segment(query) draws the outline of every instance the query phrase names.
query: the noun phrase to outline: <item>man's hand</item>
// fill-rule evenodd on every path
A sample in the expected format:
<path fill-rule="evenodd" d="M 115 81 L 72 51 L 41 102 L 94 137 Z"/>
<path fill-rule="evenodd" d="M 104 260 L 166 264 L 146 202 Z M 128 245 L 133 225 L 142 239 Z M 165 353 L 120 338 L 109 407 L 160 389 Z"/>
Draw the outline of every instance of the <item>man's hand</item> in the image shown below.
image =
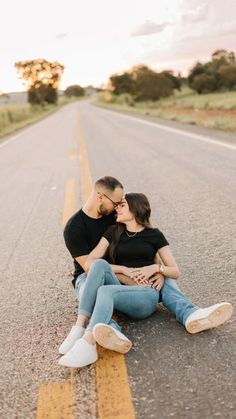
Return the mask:
<path fill-rule="evenodd" d="M 153 277 L 149 279 L 149 283 L 150 283 L 152 288 L 154 288 L 159 291 L 160 291 L 164 284 L 165 277 L 160 273 L 158 273 L 153 276 Z"/>
<path fill-rule="evenodd" d="M 145 281 L 139 282 L 134 280 L 128 276 L 120 273 L 116 273 L 116 276 L 122 284 L 136 286 L 141 286 L 139 287 L 147 286 L 151 287 L 151 284 L 147 283 L 149 282 L 144 280 Z"/>
<path fill-rule="evenodd" d="M 135 280 L 141 281 L 146 280 L 147 280 L 153 275 L 157 273 L 157 269 L 158 269 L 157 265 L 153 264 L 153 265 L 132 269 L 131 272 L 130 276 Z"/>
<path fill-rule="evenodd" d="M 129 285 L 137 285 L 135 281 L 128 276 L 120 273 L 116 273 L 116 275 L 119 280 L 122 284 Z"/>

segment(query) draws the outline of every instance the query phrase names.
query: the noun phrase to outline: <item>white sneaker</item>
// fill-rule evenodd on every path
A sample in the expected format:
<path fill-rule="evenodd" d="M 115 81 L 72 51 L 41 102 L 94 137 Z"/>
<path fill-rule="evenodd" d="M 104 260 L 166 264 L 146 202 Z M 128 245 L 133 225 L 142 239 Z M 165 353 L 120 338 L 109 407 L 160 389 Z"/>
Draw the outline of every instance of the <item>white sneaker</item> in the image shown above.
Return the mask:
<path fill-rule="evenodd" d="M 82 338 L 83 335 L 86 329 L 81 326 L 73 325 L 75 326 L 72 326 L 71 330 L 68 335 L 59 348 L 59 353 L 64 355 L 65 354 L 70 350 L 78 339 Z"/>
<path fill-rule="evenodd" d="M 188 332 L 192 334 L 196 333 L 212 328 L 216 327 L 224 323 L 229 320 L 233 311 L 232 304 L 225 302 L 216 304 L 206 308 L 202 308 L 198 309 L 190 315 L 187 319 L 185 323 L 185 327 Z"/>
<path fill-rule="evenodd" d="M 125 354 L 126 353 L 130 350 L 132 346 L 132 342 L 123 334 L 119 331 L 111 326 L 107 324 L 101 323 L 99 323 L 94 326 L 93 331 L 93 335 L 97 343 L 103 347 L 110 350 Z"/>
<path fill-rule="evenodd" d="M 68 367 L 81 368 L 85 366 L 89 365 L 97 361 L 98 357 L 96 346 L 96 344 L 94 345 L 88 343 L 85 339 L 81 338 L 81 339 L 77 340 L 72 349 L 69 350 L 65 355 L 60 358 L 59 363 L 60 365 Z"/>

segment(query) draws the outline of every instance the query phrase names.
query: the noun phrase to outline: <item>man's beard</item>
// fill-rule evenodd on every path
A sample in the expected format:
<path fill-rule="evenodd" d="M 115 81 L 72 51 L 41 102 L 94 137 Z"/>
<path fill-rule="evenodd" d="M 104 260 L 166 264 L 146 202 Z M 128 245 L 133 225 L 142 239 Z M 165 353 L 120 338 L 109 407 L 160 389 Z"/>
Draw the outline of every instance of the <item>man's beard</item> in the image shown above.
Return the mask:
<path fill-rule="evenodd" d="M 105 216 L 111 214 L 112 211 L 104 207 L 102 203 L 99 208 L 99 211 L 100 215 Z"/>

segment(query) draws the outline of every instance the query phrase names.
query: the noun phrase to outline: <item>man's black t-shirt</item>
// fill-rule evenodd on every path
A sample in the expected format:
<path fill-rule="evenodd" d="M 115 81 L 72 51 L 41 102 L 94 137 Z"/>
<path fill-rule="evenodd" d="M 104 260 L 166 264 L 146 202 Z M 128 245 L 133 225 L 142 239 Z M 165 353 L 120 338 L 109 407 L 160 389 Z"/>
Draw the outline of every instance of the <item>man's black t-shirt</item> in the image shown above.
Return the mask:
<path fill-rule="evenodd" d="M 155 256 L 158 250 L 163 247 L 169 245 L 167 240 L 161 231 L 157 228 L 146 228 L 132 237 L 128 237 L 125 231 L 121 235 L 119 242 L 116 248 L 115 264 L 130 267 L 138 267 L 147 266 L 153 264 Z M 115 227 L 116 226 L 112 226 L 102 235 L 107 239 L 110 244 L 112 240 L 114 235 Z M 129 235 L 135 234 L 128 231 Z"/>
<path fill-rule="evenodd" d="M 83 210 L 81 209 L 71 217 L 67 223 L 64 230 L 64 237 L 66 245 L 73 258 L 89 254 L 96 246 L 100 240 L 103 234 L 111 225 L 115 224 L 115 213 L 96 219 L 92 218 L 85 214 Z M 74 278 L 72 282 L 75 286 L 75 281 L 78 275 L 84 272 L 83 268 L 79 264 L 74 258 L 74 265 L 75 269 L 74 274 Z"/>

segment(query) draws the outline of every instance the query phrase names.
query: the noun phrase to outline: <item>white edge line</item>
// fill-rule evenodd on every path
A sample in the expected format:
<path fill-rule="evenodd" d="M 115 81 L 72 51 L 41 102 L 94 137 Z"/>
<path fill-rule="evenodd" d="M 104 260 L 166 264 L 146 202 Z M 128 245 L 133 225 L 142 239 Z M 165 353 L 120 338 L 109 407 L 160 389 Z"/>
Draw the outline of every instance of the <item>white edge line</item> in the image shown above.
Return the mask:
<path fill-rule="evenodd" d="M 162 129 L 171 132 L 183 135 L 190 137 L 213 144 L 227 148 L 231 149 L 236 150 L 236 146 L 219 141 L 214 140 L 212 137 L 205 136 L 198 134 L 190 133 L 177 128 L 168 127 L 154 122 L 148 121 L 145 120 L 140 118 L 122 114 L 118 112 L 104 108 L 98 108 L 97 106 L 98 109 L 106 111 L 110 113 L 114 113 L 118 116 L 122 118 L 130 119 L 134 121 L 137 121 L 144 124 Z"/>

